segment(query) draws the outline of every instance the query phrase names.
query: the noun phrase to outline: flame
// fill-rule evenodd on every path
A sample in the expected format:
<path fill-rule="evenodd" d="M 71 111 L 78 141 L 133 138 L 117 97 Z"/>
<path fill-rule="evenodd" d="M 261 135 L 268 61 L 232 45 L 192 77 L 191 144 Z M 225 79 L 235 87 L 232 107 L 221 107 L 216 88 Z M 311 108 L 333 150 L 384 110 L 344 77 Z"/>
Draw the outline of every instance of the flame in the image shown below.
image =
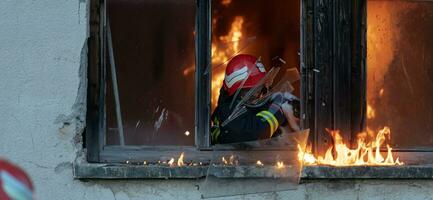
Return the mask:
<path fill-rule="evenodd" d="M 372 103 L 373 99 L 377 96 L 384 83 L 384 78 L 394 58 L 394 54 L 400 31 L 398 26 L 399 18 L 395 13 L 399 13 L 404 8 L 392 2 L 372 1 L 368 2 L 367 29 L 367 70 L 368 74 L 367 79 L 367 102 Z"/>
<path fill-rule="evenodd" d="M 221 159 L 223 164 L 226 165 L 235 165 L 239 162 L 236 160 L 235 159 L 234 155 L 231 155 L 228 160 L 226 159 L 224 158 L 226 157 L 222 157 L 222 159 Z"/>
<path fill-rule="evenodd" d="M 317 160 L 312 153 L 305 151 L 298 145 L 299 152 L 298 153 L 298 160 L 310 165 L 319 164 L 337 166 L 357 166 L 361 165 L 382 166 L 403 165 L 405 163 L 400 162 L 398 158 L 394 160 L 392 153 L 392 148 L 388 145 L 386 145 L 387 149 L 386 157 L 384 158 L 380 150 L 387 139 L 389 140 L 391 136 L 390 128 L 385 126 L 383 129 L 379 130 L 376 135 L 375 140 L 367 143 L 366 140 L 366 133 L 362 133 L 358 135 L 357 148 L 351 149 L 344 143 L 339 131 L 337 130 L 327 130 L 332 137 L 334 142 L 334 145 L 328 148 L 324 156 L 318 156 Z"/>
<path fill-rule="evenodd" d="M 228 53 L 235 53 L 239 51 L 239 43 L 242 36 L 242 29 L 244 21 L 244 18 L 241 16 L 236 16 L 234 20 L 231 25 L 231 29 L 228 35 L 224 36 L 220 36 L 219 39 L 221 41 L 228 44 L 232 44 L 230 48 L 225 50 L 230 52 Z M 214 58 L 211 59 L 214 61 Z M 232 54 L 228 54 L 230 56 Z M 224 56 L 227 56 L 227 53 L 226 55 Z"/>
<path fill-rule="evenodd" d="M 281 169 L 284 168 L 284 162 L 282 161 L 277 161 L 276 165 L 277 169 Z"/>
<path fill-rule="evenodd" d="M 259 160 L 257 160 L 256 165 L 260 166 L 264 166 L 264 164 Z"/>
<path fill-rule="evenodd" d="M 212 57 L 212 65 L 219 65 L 224 63 L 228 61 L 232 57 L 239 52 L 240 41 L 243 35 L 242 31 L 244 22 L 244 18 L 241 16 L 236 16 L 231 24 L 231 28 L 227 35 L 216 37 L 213 38 L 211 51 Z M 222 67 L 221 69 L 214 70 L 212 76 L 211 88 L 212 94 L 211 100 L 212 108 L 215 108 L 218 100 L 220 89 L 224 80 L 225 68 Z M 214 19 L 213 23 L 216 24 L 216 19 Z"/>
<path fill-rule="evenodd" d="M 187 137 L 188 135 L 189 137 L 190 133 L 189 131 L 185 131 L 184 135 L 185 134 Z"/>
<path fill-rule="evenodd" d="M 184 157 L 184 153 L 183 151 L 178 159 L 177 163 L 177 167 L 178 165 L 179 167 L 184 165 L 184 160 L 183 162 Z"/>
<path fill-rule="evenodd" d="M 191 66 L 190 66 L 186 68 L 183 70 L 183 74 L 184 76 L 188 76 L 190 73 L 194 72 L 195 68 L 195 66 L 193 65 Z"/>
<path fill-rule="evenodd" d="M 395 59 L 395 53 L 401 39 L 401 15 L 398 13 L 406 12 L 414 7 L 415 5 L 408 2 L 400 2 L 398 3 L 390 1 L 369 1 L 367 5 L 367 78 L 367 120 L 367 125 L 378 120 L 382 120 L 376 114 L 380 112 L 374 112 L 377 105 L 377 100 L 384 95 L 385 78 L 392 63 Z"/>
<path fill-rule="evenodd" d="M 229 164 L 228 163 L 226 159 L 224 158 L 226 157 L 222 157 L 222 163 L 225 165 Z"/>
<path fill-rule="evenodd" d="M 371 119 L 375 118 L 375 109 L 373 109 L 373 108 L 369 103 L 367 106 L 367 119 Z"/>
<path fill-rule="evenodd" d="M 229 158 L 229 164 L 232 165 L 237 164 L 237 159 L 236 161 L 234 155 L 231 155 Z"/>
<path fill-rule="evenodd" d="M 211 100 L 212 110 L 216 107 L 218 100 L 220 92 L 220 87 L 221 89 L 224 78 L 224 70 L 219 70 L 218 73 L 214 73 L 212 76 L 211 89 Z"/>
<path fill-rule="evenodd" d="M 240 49 L 239 46 L 243 35 L 242 30 L 243 30 L 244 18 L 241 16 L 236 16 L 231 24 L 231 28 L 227 35 L 216 37 L 213 38 L 211 50 L 212 60 L 212 65 L 223 65 L 236 54 L 239 53 Z M 225 67 L 220 68 L 212 71 L 211 92 L 212 94 L 211 99 L 212 111 L 214 107 L 215 108 L 218 100 L 220 89 L 222 86 L 225 74 Z M 192 73 L 195 69 L 194 65 L 187 67 L 183 70 L 183 74 L 185 77 Z M 223 0 L 222 4 L 228 6 L 231 2 L 231 0 Z M 217 20 L 215 17 L 213 20 L 213 26 L 217 26 Z"/>
<path fill-rule="evenodd" d="M 222 5 L 227 6 L 231 4 L 232 0 L 222 0 L 221 3 Z"/>
<path fill-rule="evenodd" d="M 317 160 L 311 152 L 311 147 L 310 150 L 306 150 L 304 151 L 300 145 L 299 143 L 298 145 L 298 161 L 302 162 L 307 165 L 312 165 L 316 164 Z"/>
<path fill-rule="evenodd" d="M 384 88 L 380 89 L 379 94 L 380 97 L 382 97 L 384 93 L 384 89 L 382 89 Z"/>
<path fill-rule="evenodd" d="M 171 158 L 168 163 L 170 167 L 172 167 L 174 163 L 175 159 L 174 161 L 174 158 Z"/>

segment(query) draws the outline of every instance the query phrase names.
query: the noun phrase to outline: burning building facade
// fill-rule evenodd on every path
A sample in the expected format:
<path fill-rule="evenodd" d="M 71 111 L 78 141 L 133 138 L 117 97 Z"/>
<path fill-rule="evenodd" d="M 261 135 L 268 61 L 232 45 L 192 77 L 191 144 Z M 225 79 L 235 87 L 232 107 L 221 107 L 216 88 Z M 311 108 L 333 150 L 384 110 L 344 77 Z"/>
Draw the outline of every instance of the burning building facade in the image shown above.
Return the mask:
<path fill-rule="evenodd" d="M 211 187 L 211 192 L 232 194 L 251 193 L 266 188 L 265 192 L 291 189 L 287 191 L 246 196 L 253 199 L 296 196 L 300 199 L 350 199 L 357 198 L 429 199 L 433 185 L 428 181 L 410 179 L 415 178 L 429 179 L 433 177 L 430 133 L 432 129 L 432 66 L 431 32 L 433 3 L 426 1 L 395 1 L 341 0 L 263 1 L 219 0 L 212 1 L 88 0 L 76 2 L 0 2 L 4 30 L 0 34 L 3 47 L 0 55 L 5 67 L 0 75 L 4 93 L 0 98 L 4 133 L 0 137 L 0 155 L 22 165 L 34 180 L 38 199 L 94 199 L 103 198 L 126 199 L 145 199 L 200 198 L 202 179 L 208 172 L 224 177 L 252 178 L 252 182 L 206 180 L 216 184 L 225 183 L 224 192 Z M 275 55 L 287 61 L 282 70 L 296 68 L 300 73 L 301 80 L 293 84 L 293 93 L 301 98 L 301 127 L 310 130 L 307 148 L 270 141 L 270 146 L 258 144 L 217 147 L 209 143 L 209 116 L 216 104 L 225 66 L 230 58 L 239 53 L 249 53 L 260 57 L 268 70 Z M 262 182 L 261 188 L 254 188 L 258 181 L 267 176 L 283 177 L 303 166 L 303 172 L 290 177 L 302 182 L 294 188 L 292 180 L 280 182 Z M 179 180 L 153 180 L 160 179 L 183 179 Z M 317 179 L 339 179 L 330 181 Z"/>

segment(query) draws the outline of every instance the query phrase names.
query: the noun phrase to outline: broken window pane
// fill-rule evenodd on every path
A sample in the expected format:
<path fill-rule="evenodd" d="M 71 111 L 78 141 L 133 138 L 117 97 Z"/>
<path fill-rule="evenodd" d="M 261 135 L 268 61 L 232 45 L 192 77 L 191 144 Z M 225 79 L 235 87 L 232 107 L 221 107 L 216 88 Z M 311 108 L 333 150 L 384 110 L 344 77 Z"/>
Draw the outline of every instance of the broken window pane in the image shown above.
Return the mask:
<path fill-rule="evenodd" d="M 259 193 L 291 190 L 296 189 L 299 183 L 302 171 L 303 161 L 299 161 L 305 151 L 309 130 L 302 131 L 286 134 L 266 140 L 247 142 L 242 143 L 222 144 L 215 145 L 214 148 L 213 157 L 208 169 L 206 178 L 199 188 L 203 198 L 209 198 Z M 268 152 L 262 150 L 268 148 Z"/>
<path fill-rule="evenodd" d="M 419 148 L 428 147 L 433 145 L 433 48 L 433 2 L 425 1 L 368 1 L 367 61 L 367 130 L 375 131 L 388 125 L 392 132 L 391 142 L 395 148 Z"/>
<path fill-rule="evenodd" d="M 194 75 L 193 70 L 195 54 L 194 39 L 195 13 L 195 0 L 162 0 L 158 1 L 146 0 L 137 1 L 121 0 L 108 0 L 107 17 L 110 25 L 117 76 L 121 115 L 126 145 L 194 145 L 195 106 L 194 95 Z M 113 84 L 109 66 L 107 66 L 107 96 L 106 100 L 107 122 L 106 141 L 107 145 L 119 145 L 119 130 L 116 115 L 116 103 L 113 93 Z"/>

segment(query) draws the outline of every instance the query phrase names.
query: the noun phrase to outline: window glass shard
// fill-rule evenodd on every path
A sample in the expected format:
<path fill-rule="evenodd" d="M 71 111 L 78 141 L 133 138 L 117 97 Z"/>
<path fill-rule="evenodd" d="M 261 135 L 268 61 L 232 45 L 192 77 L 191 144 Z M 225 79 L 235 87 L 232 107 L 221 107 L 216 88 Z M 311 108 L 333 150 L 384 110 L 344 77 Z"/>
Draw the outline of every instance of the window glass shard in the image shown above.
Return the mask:
<path fill-rule="evenodd" d="M 227 144 L 220 144 L 213 146 L 215 147 L 212 160 L 209 167 L 206 178 L 200 187 L 203 198 L 207 198 L 228 196 L 289 190 L 296 189 L 299 183 L 301 173 L 303 164 L 303 155 L 300 154 L 305 151 L 309 130 L 304 130 L 298 132 L 290 133 L 286 133 L 270 139 L 250 142 Z"/>

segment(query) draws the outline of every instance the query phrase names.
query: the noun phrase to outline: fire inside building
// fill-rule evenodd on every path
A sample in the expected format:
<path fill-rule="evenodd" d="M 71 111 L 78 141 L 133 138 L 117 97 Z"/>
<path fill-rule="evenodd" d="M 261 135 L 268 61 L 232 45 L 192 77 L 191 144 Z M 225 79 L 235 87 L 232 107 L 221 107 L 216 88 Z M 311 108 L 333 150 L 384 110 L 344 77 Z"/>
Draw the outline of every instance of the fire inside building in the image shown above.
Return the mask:
<path fill-rule="evenodd" d="M 96 76 L 95 85 L 103 84 L 107 87 L 96 89 L 92 98 L 105 104 L 93 117 L 99 124 L 87 133 L 88 145 L 96 140 L 106 148 L 96 150 L 95 154 L 89 151 L 88 161 L 118 162 L 123 161 L 134 162 L 167 163 L 172 166 L 176 156 L 181 154 L 178 163 L 185 164 L 184 157 L 191 157 L 190 165 L 208 163 L 203 153 L 218 152 L 213 140 L 215 136 L 211 127 L 218 123 L 227 136 L 233 126 L 251 134 L 247 124 L 227 125 L 237 118 L 243 118 L 260 104 L 273 103 L 277 93 L 291 95 L 300 101 L 300 105 L 290 104 L 291 111 L 300 110 L 295 123 L 309 134 L 307 141 L 285 141 L 288 149 L 295 147 L 298 162 L 308 165 L 349 166 L 399 166 L 412 162 L 396 155 L 394 151 L 426 151 L 433 141 L 429 134 L 433 129 L 430 122 L 433 112 L 431 101 L 432 82 L 430 33 L 427 27 L 433 23 L 433 3 L 412 1 L 352 1 L 348 2 L 298 1 L 247 1 L 234 0 L 212 1 L 150 1 L 134 2 L 118 0 L 110 0 L 98 5 L 100 10 L 96 15 L 104 26 L 94 26 L 103 49 L 94 59 L 100 59 L 103 74 L 90 70 Z M 222 92 L 231 98 L 235 92 L 229 92 L 229 85 L 237 84 L 238 92 L 247 91 L 247 100 L 231 102 L 226 118 L 216 123 L 212 118 L 223 102 Z M 233 65 L 241 56 L 251 56 L 254 67 L 242 72 L 248 75 L 230 84 Z M 126 158 L 121 156 L 124 145 L 136 148 L 146 146 L 152 153 L 152 147 L 167 153 L 168 158 L 148 153 L 130 155 Z M 270 80 L 256 82 L 251 86 L 241 85 L 254 79 L 253 70 L 260 69 Z M 287 132 L 299 130 L 283 126 L 272 114 L 269 124 L 272 136 L 274 130 L 287 128 Z M 267 164 L 282 162 L 270 155 L 265 157 Z M 259 90 L 261 97 L 252 98 L 248 91 Z M 241 132 L 237 138 L 230 138 L 230 143 L 243 142 Z M 186 149 L 173 156 L 168 153 L 176 150 L 175 146 Z M 289 83 L 284 91 L 277 88 L 276 83 Z M 255 138 L 247 134 L 247 138 L 278 140 L 273 137 Z M 256 107 L 247 104 L 251 99 L 255 100 Z M 227 158 L 221 157 L 221 162 L 227 164 Z M 288 121 L 286 114 L 280 122 Z M 287 72 L 293 73 L 287 80 Z M 291 137 L 282 134 L 278 138 Z M 254 163 L 263 163 L 258 158 Z M 278 146 L 282 152 L 285 147 Z M 269 90 L 263 94 L 263 88 Z"/>
<path fill-rule="evenodd" d="M 208 198 L 292 190 L 297 191 L 304 183 L 318 179 L 433 179 L 433 38 L 433 1 L 397 0 L 138 0 L 87 0 L 87 36 L 82 60 L 84 77 L 79 87 L 85 89 L 81 104 L 86 106 L 74 117 L 58 117 L 57 121 L 63 120 L 61 133 L 75 130 L 79 148 L 71 165 L 74 178 L 85 181 L 92 179 L 108 179 L 114 182 L 118 179 L 175 179 L 204 180 L 196 185 L 201 198 Z M 78 125 L 65 120 L 69 118 L 83 123 Z M 62 165 L 55 167 L 55 173 L 62 173 Z M 30 193 L 34 192 L 30 181 Z"/>
<path fill-rule="evenodd" d="M 205 24 L 212 34 L 208 39 L 209 68 L 204 69 L 205 77 L 196 74 L 196 57 L 203 56 L 194 49 L 199 39 L 194 12 L 196 8 L 194 2 L 160 3 L 130 2 L 113 0 L 107 2 L 105 13 L 106 22 L 110 27 L 109 31 L 113 54 L 106 53 L 114 62 L 117 83 L 113 85 L 112 72 L 107 74 L 106 100 L 107 104 L 106 145 L 118 145 L 122 133 L 125 145 L 194 145 L 196 133 L 196 115 L 201 112 L 194 112 L 200 99 L 194 98 L 200 79 L 209 80 L 203 87 L 210 87 L 210 106 L 209 115 L 215 110 L 226 76 L 226 67 L 231 59 L 240 54 L 249 54 L 258 57 L 268 71 L 273 67 L 272 58 L 280 56 L 284 62 L 281 72 L 275 76 L 276 82 L 282 78 L 284 71 L 295 68 L 303 79 L 292 81 L 291 93 L 300 98 L 302 105 L 302 127 L 311 131 L 305 155 L 309 164 L 344 165 L 403 165 L 402 161 L 392 155 L 392 148 L 405 149 L 428 147 L 431 139 L 427 134 L 433 129 L 429 124 L 432 113 L 428 92 L 431 85 L 432 71 L 428 67 L 430 62 L 428 42 L 429 34 L 424 27 L 430 25 L 430 2 L 386 1 L 353 2 L 341 5 L 348 8 L 344 13 L 337 13 L 326 5 L 305 2 L 302 9 L 300 1 L 278 1 L 271 3 L 260 1 L 212 1 L 205 13 L 209 18 Z M 420 19 L 408 17 L 417 12 L 423 13 Z M 167 14 L 156 15 L 161 9 Z M 107 66 L 112 62 L 107 58 Z M 416 20 L 417 26 L 411 27 Z M 417 45 L 411 45 L 423 41 Z"/>

